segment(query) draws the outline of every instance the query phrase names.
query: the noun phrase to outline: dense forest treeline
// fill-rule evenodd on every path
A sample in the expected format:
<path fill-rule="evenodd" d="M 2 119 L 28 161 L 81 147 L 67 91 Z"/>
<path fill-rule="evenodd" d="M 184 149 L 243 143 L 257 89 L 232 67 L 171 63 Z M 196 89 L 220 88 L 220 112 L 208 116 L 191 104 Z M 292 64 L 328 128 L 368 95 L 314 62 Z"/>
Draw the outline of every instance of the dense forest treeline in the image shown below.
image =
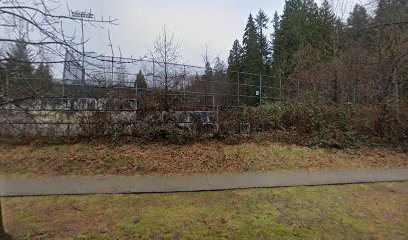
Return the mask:
<path fill-rule="evenodd" d="M 329 1 L 324 0 L 320 6 L 313 0 L 286 0 L 284 10 L 280 16 L 275 12 L 271 19 L 261 9 L 255 17 L 250 13 L 244 33 L 242 43 L 238 40 L 234 41 L 228 60 L 228 71 L 238 71 L 254 73 L 260 73 L 273 76 L 266 84 L 270 86 L 276 86 L 275 81 L 281 81 L 285 99 L 299 99 L 303 96 L 311 95 L 326 99 L 328 105 L 335 106 L 346 104 L 368 108 L 371 108 L 364 113 L 377 120 L 378 132 L 387 131 L 404 135 L 401 130 L 407 128 L 408 114 L 407 102 L 408 98 L 408 1 L 402 0 L 376 0 L 365 6 L 356 3 L 346 20 L 339 18 Z M 269 20 L 273 23 L 273 32 L 269 37 L 264 33 Z M 258 79 L 253 79 L 253 85 Z"/>

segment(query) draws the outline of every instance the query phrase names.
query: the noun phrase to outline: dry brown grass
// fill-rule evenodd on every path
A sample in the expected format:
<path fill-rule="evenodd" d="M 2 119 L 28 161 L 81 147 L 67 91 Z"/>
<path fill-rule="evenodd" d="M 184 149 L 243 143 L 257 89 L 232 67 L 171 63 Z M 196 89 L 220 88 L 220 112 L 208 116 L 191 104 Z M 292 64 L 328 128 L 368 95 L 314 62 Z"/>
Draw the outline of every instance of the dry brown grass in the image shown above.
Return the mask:
<path fill-rule="evenodd" d="M 181 175 L 244 172 L 291 171 L 305 171 L 339 169 L 374 168 L 408 168 L 408 154 L 394 150 L 379 148 L 363 148 L 351 151 L 306 147 L 273 143 L 242 143 L 231 145 L 215 141 L 210 141 L 182 146 L 178 145 L 148 144 L 128 144 L 121 146 L 115 146 L 98 143 L 94 144 L 87 143 L 47 146 L 23 146 L 0 144 L 0 176 L 34 176 L 93 175 Z"/>

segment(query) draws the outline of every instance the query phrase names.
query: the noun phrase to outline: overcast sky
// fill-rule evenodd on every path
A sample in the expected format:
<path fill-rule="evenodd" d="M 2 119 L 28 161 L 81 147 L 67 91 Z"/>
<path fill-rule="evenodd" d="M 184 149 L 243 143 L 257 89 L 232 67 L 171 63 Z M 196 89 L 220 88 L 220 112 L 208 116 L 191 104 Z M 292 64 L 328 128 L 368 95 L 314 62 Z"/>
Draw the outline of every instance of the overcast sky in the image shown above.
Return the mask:
<path fill-rule="evenodd" d="M 110 55 L 110 49 L 108 45 L 108 29 L 110 30 L 113 44 L 118 55 L 117 45 L 121 48 L 124 57 L 140 57 L 144 56 L 165 25 L 170 31 L 174 32 L 175 36 L 181 43 L 181 51 L 185 63 L 202 66 L 202 62 L 200 54 L 203 46 L 207 43 L 214 52 L 226 61 L 234 39 L 242 40 L 242 36 L 250 11 L 255 15 L 261 7 L 271 18 L 276 10 L 281 15 L 285 0 L 156 0 L 65 0 L 71 10 L 82 10 L 91 9 L 96 16 L 115 17 L 119 19 L 119 26 L 107 26 L 103 29 L 86 26 L 85 31 L 86 37 L 89 41 L 86 46 L 86 50 Z M 344 0 L 349 10 L 356 0 Z M 58 10 L 63 14 L 67 14 L 67 8 L 65 4 Z M 78 24 L 77 30 L 81 29 Z"/>

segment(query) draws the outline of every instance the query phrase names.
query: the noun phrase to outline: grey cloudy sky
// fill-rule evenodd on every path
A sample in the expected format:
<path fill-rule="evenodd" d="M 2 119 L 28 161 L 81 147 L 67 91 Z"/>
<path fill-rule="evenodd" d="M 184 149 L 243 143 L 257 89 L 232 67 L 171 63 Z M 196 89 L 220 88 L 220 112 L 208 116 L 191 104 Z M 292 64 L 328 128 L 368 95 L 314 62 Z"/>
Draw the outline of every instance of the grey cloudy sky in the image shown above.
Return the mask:
<path fill-rule="evenodd" d="M 124 57 L 140 57 L 145 55 L 154 40 L 162 30 L 164 25 L 181 41 L 181 51 L 185 63 L 197 65 L 203 65 L 200 54 L 203 46 L 207 43 L 213 51 L 225 61 L 234 40 L 238 38 L 240 42 L 250 11 L 254 14 L 261 8 L 272 18 L 274 11 L 282 12 L 285 0 L 155 0 L 67 0 L 66 2 L 70 9 L 75 10 L 91 9 L 98 17 L 102 16 L 106 17 L 111 16 L 119 19 L 119 26 L 108 26 L 103 29 L 96 29 L 89 26 L 85 27 L 86 37 L 90 39 L 86 46 L 87 50 L 110 55 L 110 49 L 108 45 L 108 28 L 110 31 L 117 56 L 118 51 L 116 46 L 120 46 Z M 344 0 L 347 13 L 356 0 Z M 68 11 L 64 4 L 59 11 L 63 13 Z M 75 28 L 80 29 L 79 25 Z"/>

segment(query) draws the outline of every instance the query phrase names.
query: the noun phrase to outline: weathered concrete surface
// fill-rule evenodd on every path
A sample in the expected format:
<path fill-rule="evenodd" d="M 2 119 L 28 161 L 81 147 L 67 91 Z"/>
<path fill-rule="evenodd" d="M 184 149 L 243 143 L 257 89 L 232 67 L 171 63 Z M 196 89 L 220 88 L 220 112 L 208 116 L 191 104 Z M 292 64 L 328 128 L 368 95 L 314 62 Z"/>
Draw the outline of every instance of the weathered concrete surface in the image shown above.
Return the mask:
<path fill-rule="evenodd" d="M 91 121 L 96 119 L 91 117 L 97 113 L 105 114 L 111 118 L 113 124 L 127 122 L 131 125 L 134 124 L 137 113 L 137 100 L 131 99 L 126 100 L 83 98 L 40 98 L 38 99 L 28 99 L 11 103 L 1 107 L 0 122 L 0 136 L 12 136 L 16 137 L 30 135 L 57 136 L 68 136 L 84 134 L 81 130 L 81 125 L 84 119 L 89 118 Z"/>
<path fill-rule="evenodd" d="M 408 181 L 408 169 L 391 169 L 389 170 L 362 170 L 318 172 L 280 173 L 269 173 L 255 174 L 251 173 L 243 174 L 234 174 L 203 176 L 167 177 L 72 177 L 29 179 L 6 179 L 0 180 L 0 196 L 7 197 L 33 196 L 56 195 L 79 195 L 104 194 L 158 193 L 209 191 L 237 189 L 309 186 L 384 182 L 391 182 Z"/>
<path fill-rule="evenodd" d="M 85 111 L 108 110 L 120 110 L 133 111 L 137 110 L 138 105 L 137 100 L 133 99 L 112 99 L 98 98 L 100 99 L 92 98 L 38 98 L 36 99 L 29 99 L 18 101 L 2 106 L 3 109 L 12 110 L 23 110 L 21 109 L 32 111 Z"/>
<path fill-rule="evenodd" d="M 146 119 L 141 120 L 137 108 L 138 104 L 136 100 L 123 100 L 82 98 L 77 99 L 71 98 L 44 98 L 42 99 L 30 99 L 6 105 L 1 107 L 0 122 L 0 136 L 11 136 L 16 137 L 30 135 L 55 136 L 73 136 L 87 134 L 89 133 L 82 128 L 88 129 L 93 127 L 94 123 L 107 122 L 110 126 L 114 126 L 118 128 L 124 128 L 123 131 L 129 134 L 133 133 L 131 127 L 137 125 L 139 121 L 149 121 L 150 118 L 156 117 L 155 121 L 163 121 L 166 119 L 172 119 L 182 127 L 187 128 L 193 124 L 199 123 L 212 134 L 215 130 L 215 119 L 214 112 L 210 111 L 191 111 L 159 112 L 157 117 L 153 111 L 153 113 L 143 117 Z"/>

